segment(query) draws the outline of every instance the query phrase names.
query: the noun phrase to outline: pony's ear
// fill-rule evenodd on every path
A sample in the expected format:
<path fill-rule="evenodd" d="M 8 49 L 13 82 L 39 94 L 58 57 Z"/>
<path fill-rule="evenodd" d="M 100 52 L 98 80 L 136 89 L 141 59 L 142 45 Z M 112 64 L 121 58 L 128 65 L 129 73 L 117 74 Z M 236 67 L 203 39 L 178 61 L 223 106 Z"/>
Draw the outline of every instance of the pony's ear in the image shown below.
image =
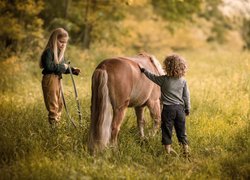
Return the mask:
<path fill-rule="evenodd" d="M 145 57 L 150 57 L 150 56 L 147 52 L 143 51 L 142 51 L 138 54 Z"/>

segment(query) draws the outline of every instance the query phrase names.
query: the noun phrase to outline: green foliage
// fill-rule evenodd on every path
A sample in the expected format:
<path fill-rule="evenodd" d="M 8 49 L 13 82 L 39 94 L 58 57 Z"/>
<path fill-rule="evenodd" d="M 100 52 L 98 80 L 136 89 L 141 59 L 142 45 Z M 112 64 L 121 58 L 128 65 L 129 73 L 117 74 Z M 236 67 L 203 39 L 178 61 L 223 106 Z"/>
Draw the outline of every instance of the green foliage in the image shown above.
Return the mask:
<path fill-rule="evenodd" d="M 194 19 L 193 20 L 194 15 L 198 16 L 200 18 L 205 18 L 207 21 L 212 22 L 211 33 L 208 38 L 207 37 L 208 42 L 215 41 L 221 43 L 225 43 L 226 39 L 226 33 L 231 27 L 230 22 L 225 19 L 222 13 L 218 8 L 219 5 L 222 4 L 222 0 L 205 1 L 199 0 L 194 0 L 190 1 L 186 0 L 160 0 L 158 1 L 152 1 L 153 6 L 156 12 L 168 21 L 171 22 L 168 27 L 168 29 L 172 32 L 174 32 L 178 28 L 178 23 L 183 22 L 187 20 L 193 21 Z"/>
<path fill-rule="evenodd" d="M 206 33 L 207 41 L 211 42 L 215 41 L 221 43 L 226 42 L 227 36 L 226 32 L 231 30 L 233 26 L 222 15 L 218 8 L 222 1 L 220 0 L 207 1 L 197 0 L 160 0 L 156 1 L 146 0 L 87 0 L 83 1 L 77 0 L 64 0 L 60 1 L 56 0 L 38 0 L 40 1 L 30 0 L 24 2 L 20 0 L 7 2 L 2 0 L 0 3 L 0 27 L 0 50 L 2 50 L 1 58 L 3 59 L 12 55 L 20 55 L 22 51 L 30 50 L 30 55 L 33 56 L 41 51 L 44 47 L 44 42 L 47 40 L 48 34 L 52 29 L 59 27 L 65 28 L 70 33 L 70 43 L 77 44 L 86 49 L 97 43 L 108 44 L 115 46 L 133 46 L 135 51 L 143 49 L 150 50 L 150 44 L 157 39 L 153 37 L 154 32 L 149 32 L 150 27 L 145 22 L 145 27 L 139 27 L 138 24 L 148 21 L 152 24 L 159 25 L 161 20 L 162 28 L 170 30 L 170 32 L 175 32 L 180 29 L 184 29 L 188 23 L 178 23 L 183 22 L 192 21 L 194 27 L 206 18 L 206 22 L 211 22 L 212 26 L 201 27 L 200 29 Z M 247 41 L 247 29 L 244 25 L 243 32 L 243 38 Z M 138 23 L 127 25 L 131 19 Z M 173 49 L 181 49 L 184 47 L 175 47 Z M 137 32 L 141 28 L 145 32 Z"/>
<path fill-rule="evenodd" d="M 152 3 L 155 10 L 158 13 L 164 18 L 170 21 L 179 22 L 177 21 L 182 21 L 187 19 L 191 19 L 193 14 L 199 12 L 202 1 L 200 0 L 158 0 L 156 1 L 152 0 Z"/>
<path fill-rule="evenodd" d="M 45 25 L 46 29 L 50 30 L 56 27 L 60 26 L 65 28 L 70 34 L 72 38 L 72 42 L 76 43 L 80 43 L 84 48 L 89 48 L 91 43 L 99 40 L 104 38 L 106 33 L 112 34 L 113 28 L 106 28 L 110 26 L 115 26 L 114 23 L 124 18 L 124 13 L 125 2 L 121 0 L 94 1 L 90 0 L 82 1 L 77 1 L 63 0 L 60 5 L 55 5 L 59 3 L 55 0 L 51 1 L 47 0 L 45 4 L 46 4 L 45 8 L 41 14 L 41 15 L 45 21 Z"/>
<path fill-rule="evenodd" d="M 37 49 L 35 48 L 40 45 L 39 41 L 42 37 L 43 30 L 41 29 L 43 21 L 37 16 L 41 11 L 43 7 L 43 2 L 39 0 L 39 1 L 32 0 L 26 1 L 17 0 L 15 1 L 0 1 L 0 27 L 1 25 L 0 34 L 0 49 L 6 51 L 4 56 L 8 56 L 12 52 L 19 52 L 27 49 L 28 48 L 32 48 L 33 51 Z M 8 52 L 9 49 L 9 54 Z"/>

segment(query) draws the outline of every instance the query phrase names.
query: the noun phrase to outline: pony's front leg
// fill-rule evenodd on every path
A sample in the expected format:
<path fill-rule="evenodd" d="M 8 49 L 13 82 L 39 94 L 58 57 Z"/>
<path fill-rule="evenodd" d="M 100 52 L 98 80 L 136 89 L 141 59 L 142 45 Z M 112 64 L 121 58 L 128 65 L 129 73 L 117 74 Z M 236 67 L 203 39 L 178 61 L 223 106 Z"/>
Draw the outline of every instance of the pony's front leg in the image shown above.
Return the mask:
<path fill-rule="evenodd" d="M 135 107 L 135 111 L 137 118 L 137 124 L 140 132 L 140 136 L 143 138 L 145 137 L 144 132 L 144 123 L 145 125 L 144 115 L 143 113 L 144 107 Z"/>
<path fill-rule="evenodd" d="M 121 124 L 125 114 L 126 108 L 127 107 L 122 107 L 124 108 L 119 108 L 118 110 L 118 108 L 114 110 L 114 114 L 112 124 L 111 139 L 111 145 L 113 146 L 117 146 L 118 136 L 120 129 Z"/>
<path fill-rule="evenodd" d="M 160 101 L 159 99 L 157 100 L 152 100 L 148 101 L 147 105 L 149 109 L 151 118 L 154 120 L 154 125 L 152 135 L 154 136 L 157 132 L 160 127 L 161 123 L 160 125 L 161 121 L 161 110 Z"/>

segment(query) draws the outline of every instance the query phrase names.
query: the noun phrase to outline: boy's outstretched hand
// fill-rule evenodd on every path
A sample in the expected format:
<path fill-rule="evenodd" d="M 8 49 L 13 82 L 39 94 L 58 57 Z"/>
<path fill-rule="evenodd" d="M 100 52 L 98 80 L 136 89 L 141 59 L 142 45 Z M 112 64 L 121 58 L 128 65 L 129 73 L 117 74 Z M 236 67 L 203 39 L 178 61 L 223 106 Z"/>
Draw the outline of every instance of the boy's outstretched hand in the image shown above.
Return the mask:
<path fill-rule="evenodd" d="M 72 72 L 73 74 L 78 76 L 80 74 L 81 70 L 78 68 L 73 68 L 72 66 L 71 70 L 72 68 Z"/>
<path fill-rule="evenodd" d="M 138 63 L 138 66 L 141 72 L 143 73 L 145 70 L 140 63 L 139 65 Z"/>

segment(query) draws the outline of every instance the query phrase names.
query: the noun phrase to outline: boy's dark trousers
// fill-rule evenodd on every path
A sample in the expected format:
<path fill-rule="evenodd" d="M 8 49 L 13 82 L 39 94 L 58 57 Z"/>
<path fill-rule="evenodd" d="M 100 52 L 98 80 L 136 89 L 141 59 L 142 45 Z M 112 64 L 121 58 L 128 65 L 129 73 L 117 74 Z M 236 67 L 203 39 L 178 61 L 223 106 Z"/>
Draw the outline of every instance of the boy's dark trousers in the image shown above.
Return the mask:
<path fill-rule="evenodd" d="M 172 144 L 172 139 L 171 141 L 172 136 L 172 132 L 173 126 L 174 126 L 177 136 L 179 143 L 184 144 L 188 144 L 186 132 L 185 123 L 185 116 L 184 107 L 181 105 L 163 105 L 163 108 L 161 116 L 162 123 L 161 121 L 162 137 L 162 144 L 164 145 L 168 145 Z"/>

